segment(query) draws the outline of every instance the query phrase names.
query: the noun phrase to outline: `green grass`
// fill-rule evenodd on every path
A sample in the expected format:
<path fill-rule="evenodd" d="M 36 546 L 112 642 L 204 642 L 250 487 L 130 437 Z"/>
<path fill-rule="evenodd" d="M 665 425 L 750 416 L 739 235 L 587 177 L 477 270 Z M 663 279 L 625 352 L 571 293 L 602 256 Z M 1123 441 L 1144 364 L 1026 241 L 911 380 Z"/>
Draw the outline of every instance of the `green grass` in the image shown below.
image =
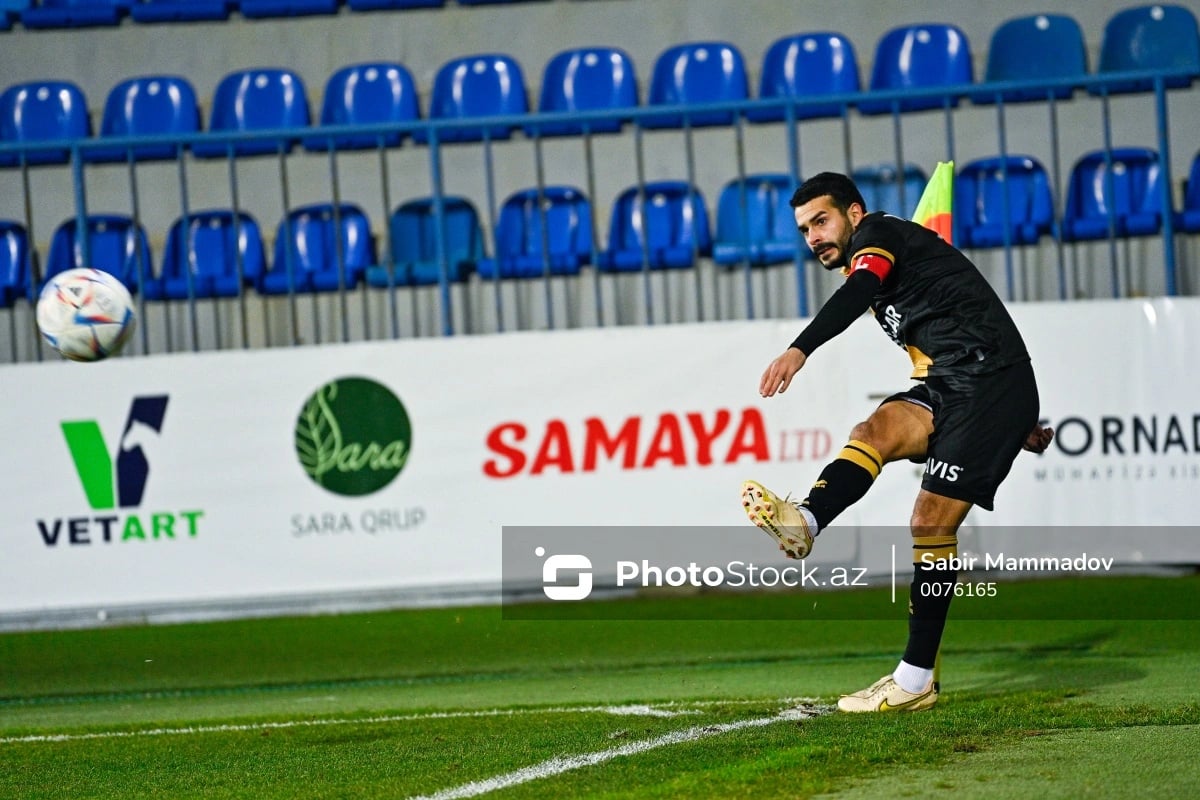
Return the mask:
<path fill-rule="evenodd" d="M 597 608 L 597 616 L 643 616 L 651 619 L 505 620 L 497 608 L 448 609 L 0 635 L 0 798 L 177 797 L 244 798 L 399 797 L 433 793 L 562 757 L 598 752 L 693 728 L 772 717 L 799 696 L 830 704 L 839 692 L 860 688 L 893 668 L 904 639 L 904 618 L 840 620 L 814 614 L 812 595 L 760 595 L 645 598 Z M 860 717 L 837 714 L 715 733 L 503 789 L 497 797 L 879 797 L 945 795 L 959 797 L 1182 795 L 1200 780 L 1200 767 L 1187 756 L 1200 745 L 1200 700 L 1192 689 L 1200 657 L 1200 622 L 1189 619 L 1036 619 L 1038 606 L 1051 618 L 1070 601 L 1091 609 L 1128 608 L 1131 597 L 1154 601 L 1166 617 L 1197 614 L 1200 578 L 1122 578 L 1003 585 L 1005 621 L 952 618 L 944 644 L 944 696 L 931 713 Z M 631 704 L 689 713 L 668 717 L 619 715 L 581 707 Z M 883 592 L 821 598 L 822 608 L 879 607 Z M 500 708 L 519 712 L 492 716 L 430 716 Z M 95 734 L 95 738 L 20 742 L 20 737 Z"/>

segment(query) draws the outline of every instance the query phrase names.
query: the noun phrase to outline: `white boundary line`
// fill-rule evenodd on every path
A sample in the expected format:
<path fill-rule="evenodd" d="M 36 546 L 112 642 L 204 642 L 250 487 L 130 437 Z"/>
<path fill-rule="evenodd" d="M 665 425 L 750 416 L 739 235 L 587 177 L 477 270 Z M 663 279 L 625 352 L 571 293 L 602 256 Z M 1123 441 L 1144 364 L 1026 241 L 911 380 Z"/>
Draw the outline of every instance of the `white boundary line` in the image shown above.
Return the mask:
<path fill-rule="evenodd" d="M 568 757 L 556 757 L 531 766 L 483 780 L 445 789 L 433 794 L 409 798 L 409 800 L 463 800 L 531 781 L 554 776 L 573 770 L 595 765 L 620 757 L 639 754 L 655 749 L 694 741 L 746 728 L 760 727 L 783 721 L 808 719 L 830 712 L 823 710 L 789 709 L 772 716 L 755 718 L 731 723 L 697 726 L 605 750 Z"/>
<path fill-rule="evenodd" d="M 673 701 L 654 705 L 590 706 L 563 706 L 538 708 L 490 709 L 462 711 L 430 712 L 357 718 L 340 718 L 233 724 L 207 725 L 120 731 L 101 731 L 86 733 L 42 734 L 0 738 L 0 744 L 40 743 L 108 739 L 255 731 L 362 724 L 384 724 L 409 721 L 443 719 L 518 716 L 545 714 L 603 713 L 628 716 L 672 717 L 698 713 L 696 707 L 722 705 L 801 702 L 808 699 L 783 698 L 778 700 L 755 700 L 743 699 L 688 701 Z"/>

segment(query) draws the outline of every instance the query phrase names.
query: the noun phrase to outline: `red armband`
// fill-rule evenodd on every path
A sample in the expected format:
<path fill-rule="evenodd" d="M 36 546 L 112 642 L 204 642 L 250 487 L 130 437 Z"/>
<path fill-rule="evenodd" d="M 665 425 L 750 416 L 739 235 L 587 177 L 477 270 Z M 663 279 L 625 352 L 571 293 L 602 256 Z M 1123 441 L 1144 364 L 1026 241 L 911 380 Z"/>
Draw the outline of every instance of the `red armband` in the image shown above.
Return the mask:
<path fill-rule="evenodd" d="M 892 260 L 878 251 L 859 253 L 853 260 L 849 271 L 851 275 L 857 271 L 865 269 L 877 276 L 881 281 L 885 280 L 893 265 Z"/>

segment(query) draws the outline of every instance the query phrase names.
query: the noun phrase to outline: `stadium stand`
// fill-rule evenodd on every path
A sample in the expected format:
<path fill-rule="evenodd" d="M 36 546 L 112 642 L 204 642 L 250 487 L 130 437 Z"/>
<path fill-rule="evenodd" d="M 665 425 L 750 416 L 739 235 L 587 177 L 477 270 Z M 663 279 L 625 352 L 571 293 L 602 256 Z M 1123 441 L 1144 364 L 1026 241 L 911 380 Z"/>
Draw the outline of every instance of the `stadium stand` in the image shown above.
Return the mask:
<path fill-rule="evenodd" d="M 698 42 L 677 45 L 666 49 L 656 60 L 650 86 L 647 104 L 651 106 L 691 105 L 744 100 L 750 96 L 743 54 L 734 45 L 726 42 Z M 734 117 L 733 111 L 701 111 L 685 114 L 677 112 L 640 117 L 638 123 L 647 128 L 681 128 L 686 124 L 695 127 L 732 124 Z"/>
<path fill-rule="evenodd" d="M 260 226 L 252 216 L 242 211 L 237 216 L 230 210 L 215 209 L 194 212 L 186 218 L 180 217 L 171 226 L 158 276 L 147 280 L 142 291 L 147 299 L 174 299 L 222 297 L 235 297 L 265 273 L 265 256 Z"/>
<path fill-rule="evenodd" d="M 375 62 L 342 67 L 331 76 L 325 86 L 320 121 L 320 125 L 371 125 L 409 122 L 420 118 L 417 89 L 410 73 L 403 65 L 392 62 Z M 397 130 L 375 133 L 343 134 L 332 137 L 332 145 L 338 149 L 357 149 L 381 146 L 398 146 L 408 135 Z M 310 135 L 304 138 L 304 146 L 311 150 L 324 150 L 330 148 L 330 136 Z"/>
<path fill-rule="evenodd" d="M 152 276 L 154 272 L 148 238 L 144 227 L 135 224 L 133 219 L 125 215 L 109 214 L 93 214 L 85 218 L 85 233 L 80 237 L 76 218 L 69 219 L 60 224 L 53 234 L 42 284 L 50 277 L 72 268 L 88 266 L 107 272 L 116 277 L 135 295 L 138 291 L 143 279 Z M 86 239 L 86 263 L 83 239 Z"/>
<path fill-rule="evenodd" d="M 880 164 L 859 167 L 852 171 L 851 176 L 858 186 L 868 206 L 869 211 L 881 210 L 891 214 L 911 218 L 928 179 L 926 173 L 916 164 L 906 164 L 902 174 L 898 171 L 895 164 Z"/>
<path fill-rule="evenodd" d="M 1055 79 L 1085 78 L 1088 74 L 1086 46 L 1082 29 L 1073 17 L 1056 14 L 1040 14 L 1010 19 L 999 26 L 992 35 L 988 49 L 985 82 L 1028 81 L 1043 81 Z M 1005 103 L 1046 100 L 1050 96 L 1059 99 L 1071 98 L 1076 87 L 1060 86 L 1049 90 L 1038 88 L 1009 89 L 1001 93 Z M 995 102 L 995 93 L 980 92 L 971 97 L 977 103 Z"/>
<path fill-rule="evenodd" d="M 354 288 L 360 283 L 368 267 L 376 264 L 375 245 L 369 220 L 360 207 L 347 202 L 337 206 L 320 202 L 291 210 L 278 225 L 271 265 L 259 278 L 258 287 L 265 294 L 322 292 Z"/>
<path fill-rule="evenodd" d="M 142 0 L 132 5 L 130 14 L 133 20 L 140 23 L 164 23 L 177 22 L 227 20 L 237 5 L 237 1 L 225 0 Z"/>
<path fill-rule="evenodd" d="M 439 283 L 443 272 L 438 254 L 438 236 L 444 236 L 443 244 L 448 270 L 445 276 L 449 282 L 464 282 L 485 256 L 484 235 L 477 210 L 467 198 L 448 196 L 442 198 L 443 213 L 440 218 L 435 214 L 435 198 L 417 198 L 401 204 L 391 215 L 389 227 L 393 269 L 389 270 L 386 264 L 367 268 L 366 275 L 368 284 L 375 287 L 404 286 L 425 286 Z"/>
<path fill-rule="evenodd" d="M 133 0 L 41 0 L 35 5 L 31 5 L 21 12 L 21 21 L 24 26 L 31 29 L 88 27 L 101 26 L 116 26 L 129 11 Z"/>
<path fill-rule="evenodd" d="M 716 231 L 713 247 L 713 260 L 720 265 L 733 266 L 747 262 L 756 267 L 794 260 L 798 246 L 807 255 L 808 248 L 799 238 L 790 201 L 796 182 L 792 176 L 780 173 L 750 175 L 741 180 L 735 179 L 726 184 L 718 198 Z"/>
<path fill-rule="evenodd" d="M 0 220 L 0 307 L 11 307 L 20 299 L 28 299 L 31 291 L 30 254 L 27 230 L 20 224 L 11 220 Z"/>
<path fill-rule="evenodd" d="M 1126 9 L 1113 15 L 1105 27 L 1097 73 L 1109 73 L 1135 70 L 1158 69 L 1185 70 L 1187 75 L 1165 79 L 1165 88 L 1187 88 L 1200 72 L 1200 36 L 1195 15 L 1187 7 L 1157 4 Z M 1153 88 L 1153 80 L 1142 78 L 1105 85 L 1104 90 L 1110 93 L 1149 91 Z"/>
<path fill-rule="evenodd" d="M 604 271 L 619 272 L 637 271 L 645 269 L 688 268 L 695 266 L 697 257 L 710 255 L 712 243 L 704 196 L 697 188 L 682 181 L 660 181 L 648 183 L 643 187 L 633 186 L 621 191 L 614 204 L 611 215 L 607 250 L 601 254 L 599 267 Z"/>
<path fill-rule="evenodd" d="M 1054 211 L 1049 178 L 1043 165 L 1030 156 L 1009 156 L 975 160 L 959 167 L 955 180 L 954 204 L 955 242 L 960 248 L 987 248 L 1036 244 L 1041 237 L 1052 233 L 1054 228 Z"/>
<path fill-rule="evenodd" d="M 101 126 L 100 137 L 157 136 L 184 135 L 196 133 L 200 128 L 200 118 L 195 90 L 185 77 L 160 75 L 133 78 L 116 85 L 107 96 Z M 179 154 L 183 145 L 168 141 L 154 144 L 146 143 L 100 149 L 93 148 L 85 152 L 85 159 L 92 161 L 147 160 L 175 159 Z"/>
<path fill-rule="evenodd" d="M 479 260 L 478 271 L 482 278 L 527 278 L 547 275 L 575 275 L 593 256 L 591 203 L 578 189 L 567 186 L 549 186 L 518 191 L 507 198 L 502 206 L 494 239 L 494 257 Z"/>
<path fill-rule="evenodd" d="M 67 81 L 36 81 L 9 86 L 0 96 L 0 143 L 37 143 L 88 137 L 91 131 L 86 98 L 79 86 Z M 65 163 L 71 154 L 68 149 L 41 149 L 27 151 L 24 160 L 26 164 L 50 164 Z M 0 166 L 11 166 L 20 162 L 20 156 L 0 153 Z"/>
<path fill-rule="evenodd" d="M 843 34 L 819 32 L 793 35 L 776 40 L 763 55 L 758 99 L 789 98 L 811 100 L 821 95 L 852 94 L 861 90 L 858 62 L 852 43 Z M 843 106 L 838 103 L 808 104 L 794 106 L 794 119 L 805 119 L 841 116 Z M 786 119 L 786 109 L 780 108 L 753 108 L 745 116 L 753 122 L 777 122 Z"/>
<path fill-rule="evenodd" d="M 619 48 L 591 47 L 563 51 L 553 56 L 544 69 L 538 110 L 547 113 L 579 112 L 631 108 L 638 106 L 638 91 L 635 67 L 629 55 Z M 538 124 L 536 132 L 543 136 L 557 136 L 619 132 L 627 119 L 607 119 L 591 121 L 560 121 Z M 527 127 L 526 131 L 530 136 L 536 131 Z"/>
<path fill-rule="evenodd" d="M 966 35 L 957 26 L 941 24 L 926 24 L 894 28 L 887 32 L 877 43 L 870 87 L 872 91 L 902 90 L 967 85 L 973 82 L 972 56 Z M 863 114 L 888 113 L 895 107 L 903 113 L 958 105 L 959 95 L 912 97 L 891 100 L 865 100 L 857 105 Z"/>
<path fill-rule="evenodd" d="M 276 68 L 238 70 L 228 74 L 218 84 L 213 102 L 209 130 L 215 132 L 246 132 L 277 129 L 298 129 L 309 127 L 310 113 L 304 82 L 293 70 Z M 290 151 L 301 135 L 297 130 L 295 135 L 271 138 L 222 142 L 197 142 L 192 148 L 193 153 L 201 158 L 225 156 L 230 150 L 238 156 L 268 154 Z"/>
<path fill-rule="evenodd" d="M 529 108 L 524 78 L 520 65 L 513 57 L 502 54 L 481 54 L 452 59 L 439 69 L 435 78 L 428 117 L 437 120 L 463 120 L 463 125 L 439 129 L 438 137 L 441 142 L 467 142 L 487 139 L 508 139 L 516 128 L 515 124 L 477 125 L 468 121 L 482 117 L 526 114 Z M 422 144 L 430 138 L 425 130 L 414 132 L 414 139 Z"/>
<path fill-rule="evenodd" d="M 1159 230 L 1163 220 L 1162 196 L 1160 187 L 1161 173 L 1158 154 L 1147 148 L 1130 147 L 1104 151 L 1094 151 L 1081 157 L 1073 167 L 1068 188 L 1062 235 L 1065 242 L 1108 238 L 1111 224 L 1116 237 L 1127 237 L 1153 234 Z"/>

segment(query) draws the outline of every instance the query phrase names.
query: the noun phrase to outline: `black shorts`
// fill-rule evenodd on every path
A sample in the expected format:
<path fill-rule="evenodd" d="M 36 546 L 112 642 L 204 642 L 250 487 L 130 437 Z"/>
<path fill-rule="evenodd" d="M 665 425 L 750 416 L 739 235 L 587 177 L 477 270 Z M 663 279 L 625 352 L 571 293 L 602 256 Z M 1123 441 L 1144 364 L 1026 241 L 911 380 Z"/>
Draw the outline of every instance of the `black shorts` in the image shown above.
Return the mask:
<path fill-rule="evenodd" d="M 1025 361 L 989 374 L 973 376 L 934 376 L 906 391 L 891 395 L 880 404 L 901 401 L 923 406 L 932 412 L 934 429 L 924 458 L 912 460 L 926 465 L 921 488 L 937 494 L 966 501 L 992 511 L 995 493 L 1039 418 L 1039 401 L 1035 378 L 1030 362 Z"/>

